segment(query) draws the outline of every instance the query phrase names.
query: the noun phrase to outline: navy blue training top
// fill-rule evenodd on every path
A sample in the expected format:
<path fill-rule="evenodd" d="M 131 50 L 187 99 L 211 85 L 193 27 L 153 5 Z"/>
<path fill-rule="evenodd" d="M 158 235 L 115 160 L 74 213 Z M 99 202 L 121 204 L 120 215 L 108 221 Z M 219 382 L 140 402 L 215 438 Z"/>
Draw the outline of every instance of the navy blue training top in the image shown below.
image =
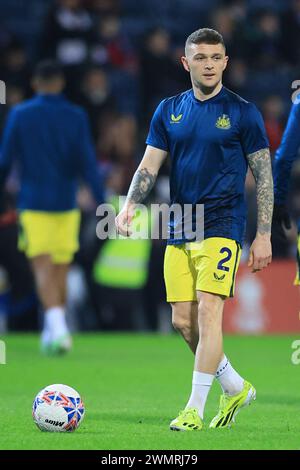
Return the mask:
<path fill-rule="evenodd" d="M 177 204 L 181 205 L 190 204 L 194 207 L 198 204 L 204 204 L 204 238 L 221 237 L 233 239 L 242 244 L 245 230 L 246 212 L 244 197 L 245 178 L 248 166 L 246 156 L 269 146 L 262 117 L 254 104 L 248 102 L 223 86 L 219 93 L 213 97 L 204 101 L 197 100 L 192 89 L 164 100 L 158 106 L 153 116 L 146 144 L 169 152 L 171 161 L 170 188 L 171 205 Z M 175 215 L 170 219 L 168 244 L 180 244 L 192 239 L 181 230 L 183 220 Z M 192 210 L 193 230 L 195 234 L 196 212 Z"/>
<path fill-rule="evenodd" d="M 67 211 L 76 207 L 76 194 L 78 183 L 81 177 L 91 188 L 98 205 L 104 201 L 103 187 L 97 165 L 95 153 L 91 137 L 86 113 L 79 107 L 72 104 L 62 95 L 41 94 L 14 107 L 9 114 L 2 138 L 0 157 L 0 183 L 3 183 L 14 161 L 18 163 L 21 187 L 18 197 L 18 208 L 45 211 Z"/>

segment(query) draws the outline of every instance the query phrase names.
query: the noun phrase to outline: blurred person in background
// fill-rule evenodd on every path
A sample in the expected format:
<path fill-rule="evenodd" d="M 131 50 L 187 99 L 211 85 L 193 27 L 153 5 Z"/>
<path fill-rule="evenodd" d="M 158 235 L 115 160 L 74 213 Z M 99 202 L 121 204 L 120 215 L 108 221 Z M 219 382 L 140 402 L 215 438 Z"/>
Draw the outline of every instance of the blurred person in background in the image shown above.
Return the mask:
<path fill-rule="evenodd" d="M 83 0 L 83 5 L 90 9 L 92 11 L 98 16 L 100 16 L 115 15 L 120 13 L 120 0 Z"/>
<path fill-rule="evenodd" d="M 230 88 L 234 89 L 237 93 L 242 95 L 248 98 L 249 91 L 251 84 L 249 81 L 249 70 L 245 61 L 241 59 L 231 59 L 231 66 L 226 76 L 225 81 L 226 85 Z"/>
<path fill-rule="evenodd" d="M 82 0 L 56 0 L 50 10 L 46 18 L 41 40 L 40 53 L 41 60 L 51 58 L 56 60 L 63 66 L 66 77 L 66 91 L 71 98 L 75 98 L 78 91 L 78 80 L 81 76 L 82 72 L 82 66 L 89 60 L 89 49 L 94 37 L 94 27 L 91 13 L 84 7 Z"/>
<path fill-rule="evenodd" d="M 30 85 L 30 80 L 31 76 L 29 60 L 26 51 L 24 47 L 19 40 L 13 39 L 3 51 L 1 59 L 1 63 L 0 70 L 1 78 L 6 83 L 19 89 L 22 89 L 25 97 L 29 96 L 31 92 Z"/>
<path fill-rule="evenodd" d="M 282 32 L 280 26 L 280 22 L 278 14 L 274 11 L 270 10 L 262 10 L 257 12 L 253 20 L 253 33 L 251 38 L 249 38 L 249 43 L 248 56 L 253 66 L 262 70 L 269 70 L 280 65 L 283 58 L 282 41 Z"/>
<path fill-rule="evenodd" d="M 140 55 L 141 76 L 142 98 L 142 112 L 147 112 L 147 108 L 149 108 L 151 115 L 157 103 L 164 95 L 167 87 L 166 82 L 169 78 L 169 73 L 170 61 L 169 57 L 170 49 L 170 36 L 168 31 L 161 28 L 155 28 L 148 32 L 145 38 Z M 148 121 L 148 115 L 144 118 Z"/>
<path fill-rule="evenodd" d="M 282 137 L 283 131 L 283 124 L 282 124 L 284 113 L 284 105 L 283 101 L 281 97 L 277 95 L 271 95 L 266 97 L 262 104 L 262 113 L 264 118 L 264 122 L 268 138 L 270 145 L 270 149 L 272 156 L 278 147 L 280 143 Z"/>
<path fill-rule="evenodd" d="M 17 105 L 17 104 L 22 102 L 26 98 L 24 88 L 20 86 L 11 84 L 10 82 L 6 87 L 6 106 L 0 106 L 0 133 L 2 133 L 6 118 L 9 111 L 11 107 Z"/>
<path fill-rule="evenodd" d="M 282 240 L 286 240 L 288 231 L 292 228 L 291 219 L 288 207 L 288 198 L 290 183 L 290 177 L 293 163 L 299 155 L 300 143 L 300 109 L 299 92 L 298 97 L 292 106 L 286 127 L 282 139 L 281 143 L 275 155 L 273 171 L 274 175 L 274 199 L 275 203 L 274 207 L 273 224 L 273 236 L 277 237 Z M 300 218 L 298 224 L 297 262 L 297 272 L 294 284 L 300 286 Z"/>
<path fill-rule="evenodd" d="M 283 56 L 283 60 L 293 66 L 296 64 L 300 64 L 300 47 L 293 47 L 293 45 L 298 43 L 300 36 L 300 0 L 293 0 L 290 2 L 288 2 L 287 9 L 282 13 L 281 18 L 282 45 Z"/>
<path fill-rule="evenodd" d="M 137 74 L 137 56 L 129 38 L 122 30 L 121 25 L 121 19 L 116 15 L 107 15 L 98 19 L 96 25 L 96 32 L 94 41 L 91 47 L 91 59 L 95 64 L 104 65 L 117 68 L 120 70 L 126 71 L 133 74 Z"/>
<path fill-rule="evenodd" d="M 109 78 L 102 68 L 98 66 L 90 66 L 84 75 L 80 92 L 77 101 L 80 105 L 84 107 L 88 114 L 91 124 L 94 140 L 96 141 L 99 134 L 99 131 L 102 121 L 105 121 L 106 117 L 114 112 L 116 108 L 116 101 L 112 93 Z"/>
<path fill-rule="evenodd" d="M 90 12 L 84 8 L 82 0 L 56 0 L 49 12 L 46 21 L 43 34 L 42 45 L 42 53 L 43 57 L 50 57 L 57 60 L 62 64 L 68 66 L 76 65 L 84 63 L 88 57 L 88 48 L 93 37 L 93 24 Z"/>
<path fill-rule="evenodd" d="M 80 222 L 80 214 L 76 206 L 77 181 L 82 178 L 90 185 L 97 203 L 103 203 L 103 190 L 97 166 L 86 114 L 80 107 L 74 105 L 65 98 L 62 93 L 65 83 L 64 75 L 59 65 L 52 61 L 44 61 L 37 66 L 33 78 L 33 84 L 36 94 L 32 99 L 12 108 L 7 120 L 3 135 L 0 159 L 0 187 L 2 187 L 15 161 L 18 167 L 21 185 L 18 197 L 18 202 L 20 229 L 19 248 L 24 251 L 31 262 L 36 284 L 37 292 L 44 311 L 44 326 L 41 339 L 42 349 L 48 353 L 57 353 L 69 350 L 71 346 L 71 337 L 65 318 L 66 278 L 69 266 L 78 247 L 78 234 Z"/>
<path fill-rule="evenodd" d="M 31 92 L 30 83 L 31 74 L 30 69 L 30 61 L 28 56 L 24 47 L 18 39 L 12 37 L 4 47 L 3 47 L 0 60 L 0 76 L 6 85 L 6 106 L 0 106 L 0 131 L 1 133 L 7 113 L 11 107 L 21 102 L 30 96 Z"/>
<path fill-rule="evenodd" d="M 120 237 L 115 238 L 111 237 L 104 240 L 97 256 L 94 261 L 93 272 L 93 295 L 101 330 L 129 331 L 134 329 L 143 330 L 147 329 L 143 300 L 144 288 L 148 278 L 148 267 L 152 244 L 150 238 L 144 239 L 135 239 Z M 117 213 L 119 209 L 119 199 L 122 195 L 123 183 L 123 168 L 115 163 L 110 169 L 107 179 L 107 200 L 114 208 Z M 144 227 L 149 227 L 148 213 L 139 215 L 138 222 L 142 231 Z"/>
<path fill-rule="evenodd" d="M 211 20 L 212 26 L 215 30 L 219 31 L 223 37 L 230 54 L 234 55 L 235 49 L 237 46 L 235 33 L 236 23 L 233 15 L 230 8 L 226 7 L 221 7 L 223 8 L 217 9 L 213 12 Z"/>
<path fill-rule="evenodd" d="M 159 170 L 169 153 L 171 161 L 170 191 L 172 205 L 190 204 L 194 211 L 198 204 L 204 204 L 204 233 L 197 239 L 195 235 L 196 226 L 200 221 L 192 214 L 192 227 L 189 233 L 181 229 L 189 223 L 184 213 L 169 221 L 168 245 L 165 253 L 164 274 L 168 301 L 171 305 L 173 325 L 181 334 L 195 355 L 192 390 L 189 400 L 184 410 L 170 424 L 170 430 L 195 431 L 203 429 L 203 417 L 206 400 L 214 378 L 218 380 L 223 391 L 218 414 L 211 421 L 210 428 L 228 427 L 240 409 L 255 399 L 256 391 L 250 383 L 242 378 L 232 366 L 223 352 L 222 319 L 225 300 L 233 296 L 236 274 L 240 259 L 246 219 L 244 192 L 246 172 L 249 165 L 256 181 L 258 214 L 256 236 L 250 248 L 248 264 L 253 273 L 262 270 L 271 262 L 272 252 L 270 239 L 273 204 L 273 186 L 270 153 L 262 118 L 256 107 L 222 85 L 222 76 L 228 61 L 222 36 L 215 30 L 204 28 L 193 32 L 186 40 L 185 54 L 182 58 L 183 67 L 190 73 L 193 88 L 176 96 L 164 99 L 158 106 L 151 121 L 150 130 L 146 141 L 147 147 L 142 160 L 133 178 L 124 206 L 116 219 L 117 230 L 124 236 L 130 235 L 136 205 L 144 201 L 155 184 Z"/>
<path fill-rule="evenodd" d="M 182 73 L 178 72 L 179 64 L 178 56 L 172 54 L 170 32 L 163 28 L 156 27 L 147 32 L 140 54 L 141 95 L 142 102 L 141 107 L 141 114 L 143 122 L 147 123 L 159 101 L 168 93 L 178 93 L 182 85 Z M 179 75 L 180 82 L 177 81 Z"/>
<path fill-rule="evenodd" d="M 108 165 L 115 164 L 121 169 L 122 175 L 122 179 L 121 194 L 127 191 L 132 177 L 134 173 L 137 135 L 137 122 L 134 116 L 130 115 L 122 114 L 117 111 L 105 114 L 100 120 L 99 125 L 99 131 L 97 145 L 97 149 L 103 165 Z"/>

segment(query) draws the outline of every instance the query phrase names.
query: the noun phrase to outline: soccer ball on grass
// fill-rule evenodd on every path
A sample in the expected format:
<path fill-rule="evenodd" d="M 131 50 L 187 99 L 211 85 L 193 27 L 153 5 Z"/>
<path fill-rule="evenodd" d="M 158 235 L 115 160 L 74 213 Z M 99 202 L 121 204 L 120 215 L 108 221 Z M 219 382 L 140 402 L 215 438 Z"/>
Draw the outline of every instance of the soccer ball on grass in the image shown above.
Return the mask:
<path fill-rule="evenodd" d="M 39 429 L 43 431 L 56 432 L 71 432 L 76 430 L 79 426 L 84 418 L 85 410 L 83 403 L 80 396 L 77 391 L 67 385 L 59 384 L 54 384 L 46 387 L 38 393 L 33 403 L 32 413 L 34 421 Z"/>

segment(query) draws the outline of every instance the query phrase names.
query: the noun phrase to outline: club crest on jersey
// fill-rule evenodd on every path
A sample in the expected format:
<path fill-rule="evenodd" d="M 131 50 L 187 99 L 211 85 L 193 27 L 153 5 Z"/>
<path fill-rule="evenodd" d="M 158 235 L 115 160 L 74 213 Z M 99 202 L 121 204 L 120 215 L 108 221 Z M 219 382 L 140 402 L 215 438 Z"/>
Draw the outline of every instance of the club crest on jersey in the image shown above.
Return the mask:
<path fill-rule="evenodd" d="M 230 119 L 228 115 L 224 114 L 218 118 L 215 125 L 216 125 L 217 128 L 225 130 L 230 129 L 231 127 Z"/>
<path fill-rule="evenodd" d="M 174 123 L 178 123 L 180 122 L 183 115 L 184 114 L 179 114 L 176 118 L 174 114 L 171 114 L 171 121 L 169 122 Z"/>

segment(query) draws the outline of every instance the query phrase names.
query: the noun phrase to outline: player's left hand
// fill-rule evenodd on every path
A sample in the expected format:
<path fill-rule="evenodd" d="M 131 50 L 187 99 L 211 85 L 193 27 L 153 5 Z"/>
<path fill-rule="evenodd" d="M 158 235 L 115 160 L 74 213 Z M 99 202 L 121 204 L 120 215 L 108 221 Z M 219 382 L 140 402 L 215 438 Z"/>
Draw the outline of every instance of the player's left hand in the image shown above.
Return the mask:
<path fill-rule="evenodd" d="M 250 248 L 249 258 L 248 263 L 248 267 L 252 267 L 252 272 L 254 273 L 260 271 L 266 267 L 271 263 L 272 257 L 272 249 L 271 245 L 270 236 L 265 234 L 263 235 L 257 234 L 255 239 L 252 244 Z"/>

